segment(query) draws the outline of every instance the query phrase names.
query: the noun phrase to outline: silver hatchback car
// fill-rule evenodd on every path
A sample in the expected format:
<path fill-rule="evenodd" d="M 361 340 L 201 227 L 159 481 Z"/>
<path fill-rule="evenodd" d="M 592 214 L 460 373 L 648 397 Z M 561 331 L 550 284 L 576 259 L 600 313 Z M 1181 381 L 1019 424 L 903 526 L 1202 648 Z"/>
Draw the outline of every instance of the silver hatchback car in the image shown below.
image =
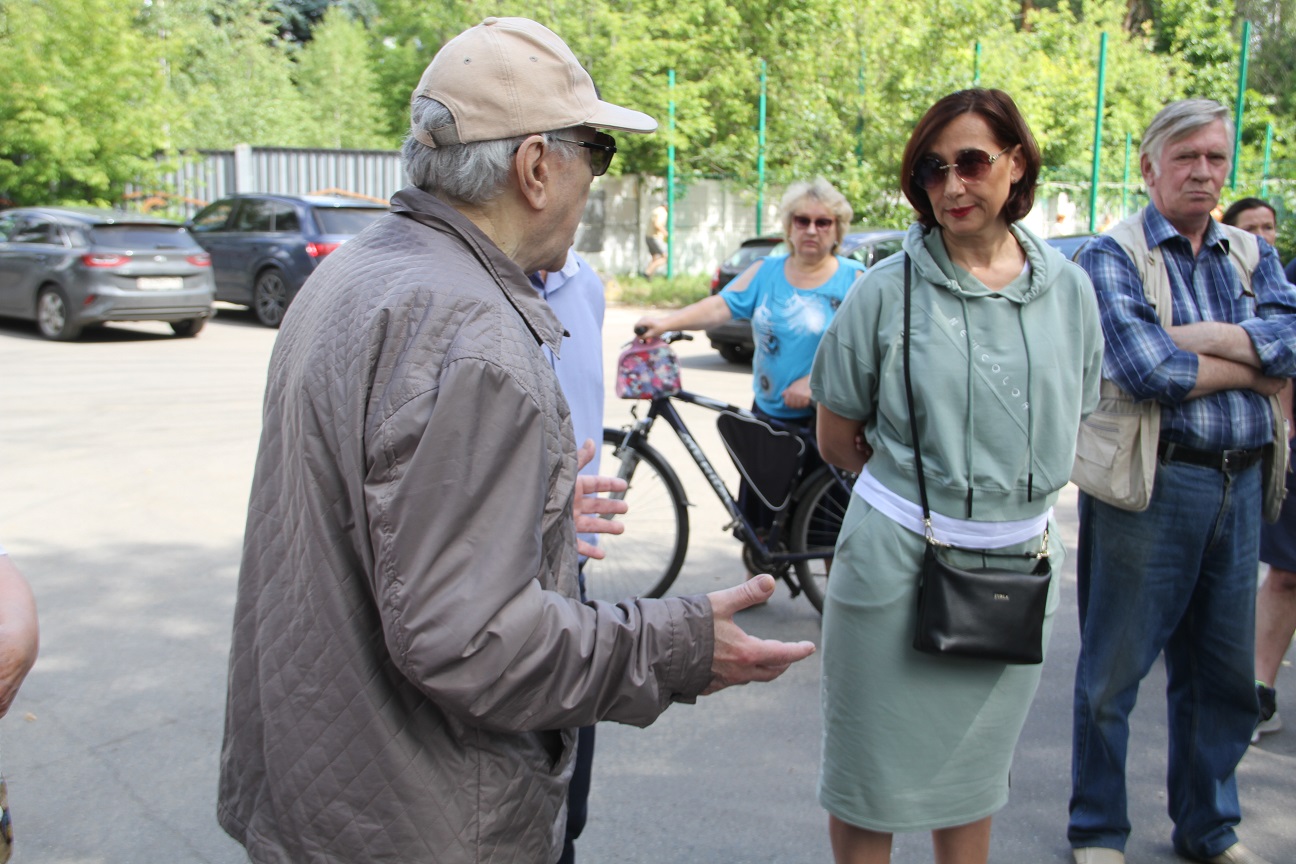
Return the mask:
<path fill-rule="evenodd" d="M 116 321 L 166 321 L 178 337 L 196 336 L 211 315 L 215 289 L 209 255 L 179 223 L 113 211 L 67 207 L 28 207 L 0 211 L 0 315 L 35 321 L 43 337 L 64 341 L 76 339 L 85 327 Z"/>

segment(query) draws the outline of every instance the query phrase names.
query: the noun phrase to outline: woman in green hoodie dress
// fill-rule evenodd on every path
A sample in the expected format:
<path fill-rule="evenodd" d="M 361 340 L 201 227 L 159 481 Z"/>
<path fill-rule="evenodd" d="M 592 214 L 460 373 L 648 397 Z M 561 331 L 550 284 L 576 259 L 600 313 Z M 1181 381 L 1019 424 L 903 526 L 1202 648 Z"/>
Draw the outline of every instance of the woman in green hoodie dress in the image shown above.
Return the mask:
<path fill-rule="evenodd" d="M 826 810 L 837 862 L 888 862 L 893 832 L 931 831 L 937 864 L 985 864 L 989 851 L 991 815 L 1006 804 L 1012 753 L 1040 678 L 1041 666 L 929 655 L 911 648 L 916 620 L 916 583 L 925 543 L 902 368 L 904 274 L 910 267 L 912 299 L 910 360 L 925 478 L 937 539 L 967 547 L 1026 552 L 1039 549 L 1058 492 L 1069 480 L 1079 422 L 1098 403 L 1102 340 L 1096 302 L 1087 275 L 1017 222 L 1031 210 L 1041 154 L 1013 100 L 1000 90 L 971 89 L 942 98 L 919 121 L 905 149 L 900 185 L 918 215 L 899 254 L 867 271 L 840 309 L 820 345 L 810 380 L 823 458 L 860 475 L 839 539 L 824 612 L 822 697 L 824 742 L 819 798 Z M 1058 598 L 1055 577 L 1047 604 L 1046 644 Z M 861 430 L 873 453 L 867 463 L 855 440 Z M 1061 543 L 1051 545 L 1054 574 L 1061 570 Z M 981 555 L 953 561 L 979 567 Z"/>

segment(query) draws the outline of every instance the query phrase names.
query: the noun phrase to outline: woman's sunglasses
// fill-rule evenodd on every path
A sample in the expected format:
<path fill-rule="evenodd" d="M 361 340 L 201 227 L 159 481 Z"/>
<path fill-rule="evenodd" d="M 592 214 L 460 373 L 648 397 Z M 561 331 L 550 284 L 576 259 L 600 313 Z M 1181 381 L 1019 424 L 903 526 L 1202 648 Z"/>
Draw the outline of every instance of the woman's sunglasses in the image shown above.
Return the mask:
<path fill-rule="evenodd" d="M 798 228 L 804 230 L 809 228 L 812 223 L 819 231 L 825 231 L 836 224 L 835 219 L 826 218 L 822 217 L 813 219 L 803 215 L 794 215 L 791 222 Z"/>
<path fill-rule="evenodd" d="M 951 168 L 960 180 L 966 183 L 976 183 L 984 179 L 995 162 L 1012 148 L 1010 145 L 992 156 L 981 149 L 966 149 L 959 152 L 952 163 L 942 163 L 939 158 L 933 155 L 926 156 L 919 160 L 912 171 L 912 177 L 919 186 L 929 191 L 942 187 L 946 182 L 948 172 Z"/>
<path fill-rule="evenodd" d="M 586 148 L 590 151 L 590 163 L 593 176 L 598 177 L 606 173 L 617 150 L 615 140 L 612 136 L 602 132 L 596 132 L 594 141 L 581 141 L 557 138 L 556 140 Z"/>

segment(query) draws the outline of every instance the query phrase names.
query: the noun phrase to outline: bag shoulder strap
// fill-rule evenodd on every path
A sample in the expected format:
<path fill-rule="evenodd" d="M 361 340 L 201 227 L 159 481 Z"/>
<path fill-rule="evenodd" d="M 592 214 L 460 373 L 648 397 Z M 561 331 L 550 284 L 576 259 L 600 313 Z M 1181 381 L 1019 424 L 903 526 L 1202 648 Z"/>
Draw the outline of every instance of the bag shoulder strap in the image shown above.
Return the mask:
<path fill-rule="evenodd" d="M 911 263 L 909 255 L 904 252 L 904 318 L 902 335 L 903 357 L 903 375 L 913 451 L 921 504 L 925 526 L 930 533 L 930 515 L 918 432 L 916 424 L 916 413 L 910 372 L 911 304 Z"/>

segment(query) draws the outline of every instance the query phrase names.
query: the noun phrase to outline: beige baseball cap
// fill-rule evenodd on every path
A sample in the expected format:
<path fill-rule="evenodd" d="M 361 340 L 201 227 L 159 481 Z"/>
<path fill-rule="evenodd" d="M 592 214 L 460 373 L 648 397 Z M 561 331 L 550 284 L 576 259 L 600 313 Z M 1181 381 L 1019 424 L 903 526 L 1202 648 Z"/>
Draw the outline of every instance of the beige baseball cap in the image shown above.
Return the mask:
<path fill-rule="evenodd" d="M 584 125 L 618 131 L 646 133 L 655 131 L 658 123 L 646 114 L 599 100 L 593 81 L 567 45 L 551 30 L 532 20 L 514 17 L 490 17 L 447 42 L 428 65 L 411 99 L 424 95 L 447 106 L 455 123 L 427 132 L 421 129 L 411 130 L 415 139 L 430 147 L 502 139 Z"/>

